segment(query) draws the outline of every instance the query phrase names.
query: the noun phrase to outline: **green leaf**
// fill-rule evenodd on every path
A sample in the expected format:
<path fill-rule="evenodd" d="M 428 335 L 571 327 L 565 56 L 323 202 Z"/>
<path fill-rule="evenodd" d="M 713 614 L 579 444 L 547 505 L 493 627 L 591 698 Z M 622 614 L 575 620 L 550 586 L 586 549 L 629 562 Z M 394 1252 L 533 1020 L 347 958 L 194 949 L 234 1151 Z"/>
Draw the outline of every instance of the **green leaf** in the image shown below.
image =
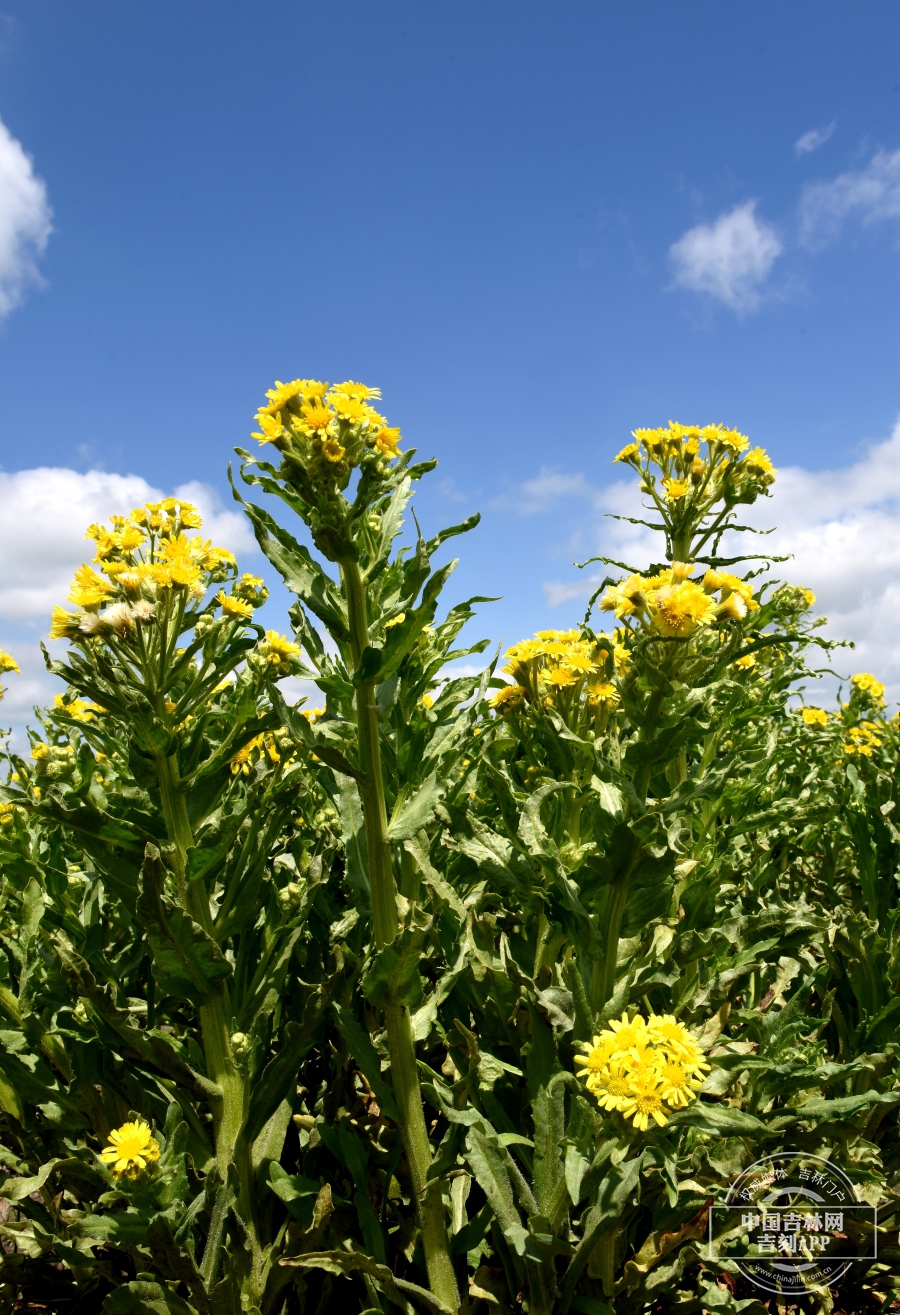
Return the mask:
<path fill-rule="evenodd" d="M 335 1251 L 320 1251 L 282 1258 L 280 1264 L 304 1268 L 317 1268 L 336 1275 L 345 1275 L 360 1270 L 375 1280 L 389 1298 L 395 1299 L 402 1309 L 407 1305 L 402 1299 L 404 1294 L 416 1300 L 437 1315 L 452 1315 L 450 1309 L 428 1291 L 416 1284 L 395 1277 L 387 1266 L 381 1265 L 370 1257 L 357 1252 Z"/>
<path fill-rule="evenodd" d="M 134 1280 L 116 1288 L 106 1297 L 102 1309 L 105 1315 L 195 1315 L 193 1308 L 189 1305 L 168 1287 L 160 1283 L 140 1280 Z"/>
<path fill-rule="evenodd" d="M 166 872 L 156 847 L 148 844 L 142 869 L 137 911 L 143 923 L 153 959 L 154 975 L 162 992 L 203 1005 L 219 989 L 222 981 L 232 973 L 231 966 L 213 939 L 188 914 L 164 897 Z"/>
<path fill-rule="evenodd" d="M 338 1029 L 343 1037 L 356 1063 L 368 1082 L 383 1112 L 395 1122 L 399 1122 L 399 1113 L 396 1106 L 393 1091 L 382 1075 L 380 1058 L 368 1034 L 356 1020 L 349 1011 L 335 1003 L 333 1007 L 337 1021 Z"/>
<path fill-rule="evenodd" d="M 401 793 L 392 813 L 388 828 L 388 839 L 392 842 L 410 841 L 430 821 L 437 803 L 443 793 L 443 787 L 438 784 L 436 775 L 433 771 L 422 783 L 414 793 L 405 796 Z"/>
<path fill-rule="evenodd" d="M 457 564 L 454 560 L 430 576 L 425 585 L 422 596 L 422 602 L 418 607 L 408 609 L 404 622 L 391 628 L 382 647 L 368 646 L 362 654 L 359 667 L 353 675 L 353 685 L 381 684 L 398 669 L 426 626 L 432 622 L 436 612 L 439 594 Z"/>
<path fill-rule="evenodd" d="M 13 1202 L 18 1202 L 24 1200 L 34 1192 L 38 1192 L 43 1187 L 52 1171 L 61 1161 L 57 1158 L 49 1161 L 43 1165 L 36 1175 L 29 1177 L 17 1177 L 5 1179 L 0 1185 L 0 1198 Z"/>
<path fill-rule="evenodd" d="M 424 931 L 408 928 L 402 930 L 392 942 L 376 953 L 362 983 L 363 991 L 376 1007 L 382 1008 L 389 1005 L 404 1005 L 414 1010 L 422 1000 L 423 990 L 419 967 Z"/>
<path fill-rule="evenodd" d="M 281 575 L 288 589 L 302 600 L 304 605 L 318 617 L 337 641 L 348 642 L 350 638 L 345 605 L 339 591 L 305 546 L 300 544 L 264 510 L 256 505 L 244 502 L 235 490 L 235 497 L 242 502 L 262 551 Z"/>

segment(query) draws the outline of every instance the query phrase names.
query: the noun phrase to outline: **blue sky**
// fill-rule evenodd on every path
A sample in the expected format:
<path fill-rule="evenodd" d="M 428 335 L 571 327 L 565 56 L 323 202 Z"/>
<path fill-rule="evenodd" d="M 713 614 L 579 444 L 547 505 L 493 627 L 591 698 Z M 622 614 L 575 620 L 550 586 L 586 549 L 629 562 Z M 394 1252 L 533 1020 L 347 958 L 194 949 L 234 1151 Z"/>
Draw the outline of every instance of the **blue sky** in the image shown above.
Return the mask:
<path fill-rule="evenodd" d="M 69 519 L 125 494 L 112 477 L 131 475 L 163 490 L 198 480 L 227 497 L 224 473 L 233 445 L 247 443 L 253 410 L 275 377 L 359 378 L 383 388 L 385 412 L 410 445 L 441 462 L 418 501 L 429 527 L 481 509 L 483 526 L 464 543 L 455 592 L 500 594 L 481 630 L 511 640 L 544 624 L 568 625 L 583 610 L 572 560 L 621 542 L 602 513 L 628 503 L 609 462 L 635 425 L 720 420 L 739 427 L 791 472 L 770 513 L 834 619 L 900 689 L 894 630 L 873 638 L 863 620 L 894 597 L 900 393 L 900 8 L 894 3 L 563 3 L 190 3 L 6 3 L 0 23 L 0 117 L 9 134 L 0 159 L 0 427 L 6 534 L 0 528 L 0 561 L 8 583 L 21 569 L 29 587 L 0 586 L 0 640 L 32 647 L 43 625 L 35 609 L 73 553 Z M 877 557 L 875 593 L 863 598 L 846 569 L 847 553 Z M 70 471 L 37 508 L 31 469 Z M 36 667 L 9 696 L 6 721 L 41 685 Z"/>

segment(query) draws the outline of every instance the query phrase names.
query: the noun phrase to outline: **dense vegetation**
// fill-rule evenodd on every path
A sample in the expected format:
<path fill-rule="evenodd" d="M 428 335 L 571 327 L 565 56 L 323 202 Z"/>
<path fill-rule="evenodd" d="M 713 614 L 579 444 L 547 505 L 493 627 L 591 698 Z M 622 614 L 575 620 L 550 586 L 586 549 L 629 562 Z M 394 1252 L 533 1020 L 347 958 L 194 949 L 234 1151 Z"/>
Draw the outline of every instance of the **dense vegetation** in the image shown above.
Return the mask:
<path fill-rule="evenodd" d="M 809 590 L 774 581 L 768 562 L 719 555 L 742 506 L 765 494 L 776 475 L 766 454 L 722 426 L 639 431 L 616 459 L 636 471 L 662 558 L 642 572 L 617 562 L 577 630 L 538 633 L 474 677 L 447 677 L 447 666 L 488 646 L 454 647 L 480 598 L 439 610 L 451 564 L 433 564 L 442 545 L 474 521 L 396 548 L 411 492 L 435 463 L 413 464 L 363 385 L 298 381 L 273 388 L 256 420 L 271 463 L 241 452 L 243 485 L 269 498 L 244 505 L 260 546 L 295 598 L 290 638 L 253 622 L 266 588 L 200 535 L 195 509 L 171 499 L 88 529 L 96 552 L 53 617 L 51 670 L 67 685 L 0 788 L 0 1135 L 3 1268 L 0 1309 L 189 1315 L 320 1315 L 339 1312 L 761 1313 L 777 1305 L 738 1273 L 724 1233 L 705 1244 L 708 1208 L 746 1164 L 783 1147 L 835 1159 L 880 1207 L 879 1259 L 855 1263 L 836 1294 L 811 1289 L 804 1310 L 858 1312 L 891 1306 L 898 1278 L 900 932 L 897 926 L 897 720 L 888 721 L 878 680 L 856 675 L 833 713 L 802 704 L 811 674 L 829 660 Z M 290 674 L 316 681 L 323 707 L 289 706 L 278 682 Z"/>

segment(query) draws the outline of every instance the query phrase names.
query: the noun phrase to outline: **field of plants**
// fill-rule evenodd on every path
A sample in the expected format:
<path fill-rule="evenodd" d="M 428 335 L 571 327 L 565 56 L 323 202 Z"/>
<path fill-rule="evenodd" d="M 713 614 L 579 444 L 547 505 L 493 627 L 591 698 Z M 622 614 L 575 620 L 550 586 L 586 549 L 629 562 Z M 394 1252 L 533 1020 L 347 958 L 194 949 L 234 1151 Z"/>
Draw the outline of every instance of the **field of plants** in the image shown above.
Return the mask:
<path fill-rule="evenodd" d="M 287 636 L 253 621 L 267 589 L 204 536 L 194 507 L 168 498 L 88 527 L 86 561 L 53 614 L 46 663 L 66 688 L 34 726 L 29 756 L 9 752 L 0 797 L 0 1312 L 134 1315 L 495 1315 L 658 1315 L 875 1312 L 900 1306 L 900 1101 L 897 768 L 900 734 L 874 675 L 845 678 L 837 709 L 809 706 L 814 672 L 852 660 L 821 637 L 814 596 L 765 559 L 740 516 L 777 478 L 766 452 L 723 425 L 638 430 L 614 460 L 633 472 L 659 545 L 657 562 L 611 563 L 580 627 L 527 636 L 503 654 L 458 639 L 484 598 L 441 607 L 453 563 L 439 550 L 478 518 L 423 538 L 408 503 L 435 462 L 415 463 L 369 387 L 298 380 L 270 389 L 234 487 L 261 549 L 294 598 Z M 818 1156 L 847 1172 L 879 1217 L 847 1214 L 844 1240 L 861 1255 L 833 1290 L 810 1277 L 791 1295 L 772 1295 L 749 1280 L 734 1258 L 737 1223 L 709 1225 L 710 1209 L 749 1164 L 780 1151 Z M 287 675 L 315 682 L 319 707 L 288 703 L 279 683 Z M 454 677 L 462 658 L 484 674 Z"/>

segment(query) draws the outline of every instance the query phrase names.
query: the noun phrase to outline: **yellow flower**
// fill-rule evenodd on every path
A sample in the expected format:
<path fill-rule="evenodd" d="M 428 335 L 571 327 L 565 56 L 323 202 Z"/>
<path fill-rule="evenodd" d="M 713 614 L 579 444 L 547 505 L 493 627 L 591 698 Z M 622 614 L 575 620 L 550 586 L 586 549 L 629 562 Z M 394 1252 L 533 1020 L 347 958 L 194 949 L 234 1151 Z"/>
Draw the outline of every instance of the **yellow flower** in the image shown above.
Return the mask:
<path fill-rule="evenodd" d="M 627 1066 L 613 1060 L 608 1067 L 596 1074 L 592 1073 L 587 1082 L 588 1088 L 592 1091 L 601 1107 L 610 1110 L 621 1110 L 631 1096 L 631 1075 Z"/>
<path fill-rule="evenodd" d="M 19 673 L 20 669 L 16 660 L 9 654 L 0 649 L 0 673 L 14 672 Z"/>
<path fill-rule="evenodd" d="M 55 708 L 76 720 L 85 723 L 93 722 L 96 718 L 95 714 L 105 711 L 95 704 L 76 698 L 66 703 L 63 694 L 57 694 L 54 699 Z"/>
<path fill-rule="evenodd" d="M 677 585 L 665 586 L 651 594 L 651 605 L 655 627 L 664 635 L 675 637 L 687 637 L 698 627 L 709 626 L 716 618 L 716 605 L 700 586 L 690 581 L 685 581 Z"/>
<path fill-rule="evenodd" d="M 341 393 L 337 393 L 332 390 L 329 399 L 335 411 L 340 418 L 355 426 L 360 425 L 365 425 L 382 420 L 374 409 L 358 398 Z"/>
<path fill-rule="evenodd" d="M 570 650 L 564 654 L 562 665 L 566 668 L 574 672 L 584 674 L 592 671 L 594 664 L 591 659 L 586 653 L 576 650 Z"/>
<path fill-rule="evenodd" d="M 660 1127 L 667 1122 L 668 1114 L 663 1105 L 663 1085 L 659 1076 L 653 1072 L 642 1074 L 633 1074 L 629 1076 L 628 1091 L 625 1099 L 619 1103 L 619 1109 L 623 1116 L 632 1119 L 635 1128 L 646 1131 L 651 1116 Z"/>
<path fill-rule="evenodd" d="M 250 436 L 255 438 L 261 443 L 275 443 L 284 435 L 285 431 L 281 421 L 280 411 L 273 416 L 268 414 L 261 409 L 257 414 L 256 420 L 260 427 L 260 432 L 252 432 Z"/>
<path fill-rule="evenodd" d="M 304 403 L 301 408 L 301 416 L 298 425 L 302 432 L 310 436 L 325 434 L 335 418 L 335 413 L 319 400 L 314 400 Z"/>
<path fill-rule="evenodd" d="M 66 638 L 73 638 L 79 634 L 79 616 L 68 612 L 58 605 L 53 608 L 51 619 L 50 638 L 54 640 Z"/>
<path fill-rule="evenodd" d="M 142 1120 L 123 1124 L 120 1128 L 111 1131 L 108 1140 L 110 1144 L 103 1150 L 100 1157 L 103 1162 L 109 1165 L 114 1176 L 133 1178 L 159 1159 L 160 1151 L 158 1143 L 152 1134 L 149 1125 Z"/>
<path fill-rule="evenodd" d="M 560 666 L 547 669 L 541 672 L 540 679 L 546 684 L 554 688 L 565 688 L 577 683 L 579 678 L 575 671 Z"/>
<path fill-rule="evenodd" d="M 805 599 L 807 606 L 812 607 L 816 601 L 816 596 L 814 592 L 807 588 L 801 587 L 800 591 Z"/>
<path fill-rule="evenodd" d="M 609 586 L 600 603 L 601 609 L 613 611 L 618 620 L 643 608 L 645 604 L 644 591 L 647 582 L 640 575 L 633 575 L 613 586 Z"/>
<path fill-rule="evenodd" d="M 595 1036 L 591 1044 L 581 1042 L 587 1054 L 575 1056 L 575 1063 L 585 1066 L 588 1070 L 589 1074 L 602 1072 L 607 1066 L 616 1048 L 615 1043 L 608 1034 Z"/>
<path fill-rule="evenodd" d="M 400 429 L 383 426 L 374 436 L 374 445 L 385 457 L 396 457 L 399 453 Z"/>
<path fill-rule="evenodd" d="M 851 743 L 843 745 L 844 752 L 848 755 L 858 754 L 867 757 L 872 757 L 874 749 L 881 747 L 881 740 L 877 733 L 877 728 L 872 722 L 864 721 L 857 727 L 852 727 L 848 733 Z"/>
<path fill-rule="evenodd" d="M 777 472 L 773 466 L 771 461 L 764 449 L 755 447 L 746 454 L 741 464 L 742 468 L 766 485 L 773 483 Z"/>
<path fill-rule="evenodd" d="M 490 706 L 505 715 L 520 711 L 524 706 L 528 692 L 521 686 L 510 684 L 497 691 L 490 699 Z"/>
<path fill-rule="evenodd" d="M 717 434 L 717 441 L 723 446 L 734 452 L 743 452 L 749 447 L 749 438 L 735 429 L 728 429 L 720 427 Z M 760 452 L 763 450 L 756 448 L 752 452 Z"/>
<path fill-rule="evenodd" d="M 280 411 L 290 400 L 306 392 L 305 385 L 311 381 L 297 380 L 286 383 L 276 381 L 274 388 L 267 390 L 266 395 L 269 401 L 266 407 L 262 408 L 260 414 L 265 411 L 273 415 Z"/>
<path fill-rule="evenodd" d="M 266 643 L 271 651 L 275 652 L 284 657 L 298 657 L 301 652 L 301 647 L 297 644 L 288 640 L 286 636 L 280 634 L 275 630 L 266 630 Z"/>
<path fill-rule="evenodd" d="M 342 395 L 362 401 L 381 398 L 381 390 L 377 388 L 371 388 L 363 384 L 352 381 L 334 385 L 331 391 L 335 395 Z"/>
<path fill-rule="evenodd" d="M 683 498 L 688 492 L 690 488 L 690 481 L 686 479 L 667 478 L 663 480 L 667 500 L 674 501 Z"/>
<path fill-rule="evenodd" d="M 612 684 L 597 681 L 588 687 L 589 702 L 616 706 L 620 700 L 618 692 Z"/>
<path fill-rule="evenodd" d="M 97 608 L 114 592 L 113 586 L 105 579 L 92 570 L 89 565 L 83 564 L 76 572 L 68 598 L 77 606 L 87 608 Z"/>
<path fill-rule="evenodd" d="M 815 707 L 804 707 L 800 709 L 800 714 L 805 724 L 811 726 L 826 726 L 828 722 L 828 715 L 826 711 Z"/>
<path fill-rule="evenodd" d="M 747 670 L 753 668 L 757 663 L 757 659 L 755 655 L 751 653 L 748 653 L 735 661 L 734 665 L 742 669 Z"/>
<path fill-rule="evenodd" d="M 215 600 L 222 608 L 223 614 L 227 617 L 241 618 L 246 619 L 253 616 L 253 607 L 248 601 L 232 596 L 226 596 L 223 589 L 216 595 Z"/>
<path fill-rule="evenodd" d="M 623 447 L 619 453 L 613 458 L 613 464 L 620 462 L 629 462 L 638 458 L 639 450 L 637 443 L 631 443 Z"/>
<path fill-rule="evenodd" d="M 259 748 L 263 741 L 263 735 L 259 734 L 249 741 L 231 757 L 230 761 L 232 775 L 240 774 L 249 775 L 249 761 L 255 749 Z"/>
<path fill-rule="evenodd" d="M 694 1091 L 702 1086 L 702 1081 L 690 1073 L 683 1063 L 676 1059 L 668 1058 L 657 1069 L 657 1074 L 660 1082 L 662 1099 L 675 1108 L 686 1107 L 694 1096 Z"/>
<path fill-rule="evenodd" d="M 313 722 L 325 714 L 326 708 L 314 708 L 312 709 L 305 709 L 301 710 L 302 714 L 308 721 Z"/>
<path fill-rule="evenodd" d="M 877 705 L 883 705 L 885 685 L 869 673 L 857 673 L 851 677 L 851 684 L 858 693 L 870 696 Z"/>
<path fill-rule="evenodd" d="M 328 461 L 335 464 L 340 462 L 345 455 L 346 450 L 335 438 L 329 437 L 324 439 L 321 449 L 323 454 Z"/>

